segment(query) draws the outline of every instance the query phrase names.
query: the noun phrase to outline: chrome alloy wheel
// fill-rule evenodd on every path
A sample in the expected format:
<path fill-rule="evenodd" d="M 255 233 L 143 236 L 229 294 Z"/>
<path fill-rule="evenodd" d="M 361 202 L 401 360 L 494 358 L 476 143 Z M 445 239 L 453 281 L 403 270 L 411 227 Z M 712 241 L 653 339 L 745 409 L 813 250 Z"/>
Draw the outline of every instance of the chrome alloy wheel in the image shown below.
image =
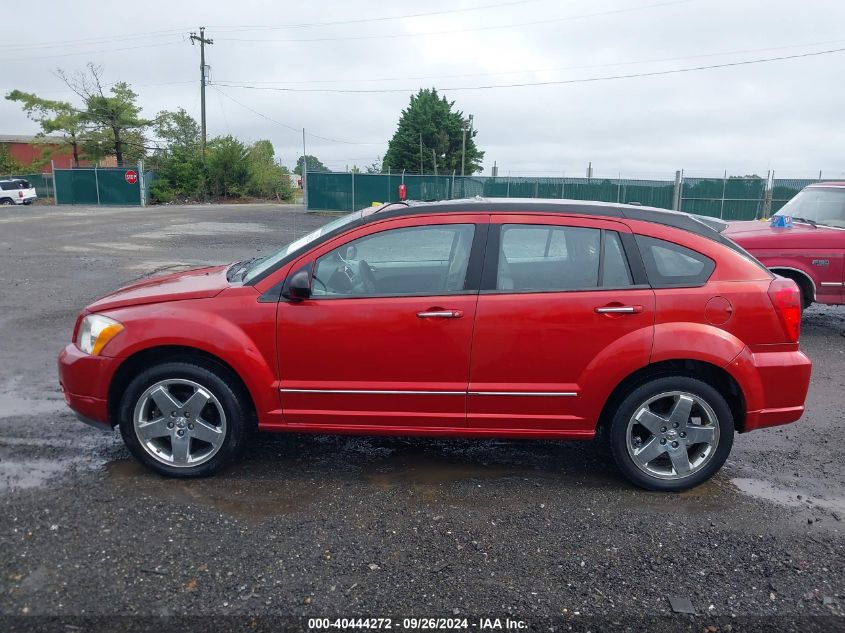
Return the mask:
<path fill-rule="evenodd" d="M 133 419 L 134 429 L 140 443 L 147 453 L 161 463 L 175 467 L 190 467 L 199 465 L 211 459 L 223 446 L 226 435 L 226 418 L 219 400 L 208 390 L 196 382 L 184 379 L 169 379 L 155 383 L 141 394 L 134 409 Z"/>
<path fill-rule="evenodd" d="M 651 397 L 638 408 L 629 420 L 626 435 L 628 453 L 634 463 L 640 470 L 653 477 L 665 480 L 676 480 L 686 478 L 703 468 L 714 457 L 719 441 L 720 432 L 718 418 L 710 405 L 698 395 L 681 391 L 670 391 Z"/>

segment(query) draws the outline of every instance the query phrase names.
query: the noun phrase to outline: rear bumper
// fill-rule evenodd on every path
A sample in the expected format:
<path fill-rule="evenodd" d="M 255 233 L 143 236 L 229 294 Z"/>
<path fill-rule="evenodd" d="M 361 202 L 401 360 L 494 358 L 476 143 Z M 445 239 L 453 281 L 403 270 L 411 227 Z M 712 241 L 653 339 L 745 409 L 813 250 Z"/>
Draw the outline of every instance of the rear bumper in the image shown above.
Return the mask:
<path fill-rule="evenodd" d="M 58 360 L 59 381 L 67 404 L 77 415 L 84 422 L 108 429 L 111 425 L 108 410 L 108 386 L 121 359 L 86 355 L 73 344 L 68 344 L 59 355 Z"/>
<path fill-rule="evenodd" d="M 797 421 L 803 415 L 805 402 L 810 382 L 812 364 L 809 358 L 800 350 L 786 351 L 770 351 L 746 348 L 727 368 L 739 382 L 745 396 L 746 418 L 741 430 L 745 432 L 762 428 L 781 425 Z M 772 346 L 773 350 L 777 350 L 781 346 Z"/>

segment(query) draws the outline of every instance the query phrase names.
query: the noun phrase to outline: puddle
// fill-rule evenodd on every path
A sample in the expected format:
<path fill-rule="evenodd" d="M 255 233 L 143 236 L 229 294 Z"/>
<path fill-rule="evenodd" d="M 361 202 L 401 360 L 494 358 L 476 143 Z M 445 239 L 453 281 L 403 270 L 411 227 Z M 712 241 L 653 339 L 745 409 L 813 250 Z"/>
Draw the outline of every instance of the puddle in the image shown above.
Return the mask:
<path fill-rule="evenodd" d="M 840 513 L 845 513 L 845 497 L 824 498 L 810 495 L 799 489 L 787 489 L 778 487 L 768 482 L 751 478 L 734 478 L 729 481 L 741 492 L 755 498 L 773 502 L 783 506 L 809 508 L 817 507 Z"/>
<path fill-rule="evenodd" d="M 162 477 L 150 471 L 134 459 L 110 461 L 105 467 L 108 476 L 117 486 L 137 494 L 147 495 L 181 505 L 202 507 L 237 518 L 258 521 L 298 511 L 312 500 L 307 494 L 303 494 L 300 483 L 293 479 L 286 481 L 282 479 L 244 480 L 232 476 L 238 468 L 237 463 L 210 479 L 180 480 Z"/>
<path fill-rule="evenodd" d="M 16 459 L 5 457 L 0 462 L 0 491 L 7 491 L 34 488 L 44 485 L 52 478 L 69 470 L 72 466 L 85 462 L 84 458 Z"/>
<path fill-rule="evenodd" d="M 267 227 L 259 223 L 213 222 L 198 222 L 187 224 L 172 225 L 160 229 L 137 234 L 133 236 L 137 238 L 160 239 L 185 235 L 196 236 L 211 236 L 220 234 L 253 233 L 267 232 Z"/>
<path fill-rule="evenodd" d="M 423 454 L 406 454 L 398 453 L 371 463 L 364 468 L 364 475 L 372 483 L 383 488 L 390 488 L 400 485 L 431 486 L 439 486 L 446 483 L 478 479 L 496 479 L 510 477 L 537 477 L 546 475 L 536 470 L 524 467 L 461 462 L 453 462 L 436 458 Z"/>
<path fill-rule="evenodd" d="M 0 418 L 17 416 L 38 415 L 50 413 L 56 413 L 65 410 L 65 404 L 63 400 L 28 399 L 13 393 L 0 393 Z"/>

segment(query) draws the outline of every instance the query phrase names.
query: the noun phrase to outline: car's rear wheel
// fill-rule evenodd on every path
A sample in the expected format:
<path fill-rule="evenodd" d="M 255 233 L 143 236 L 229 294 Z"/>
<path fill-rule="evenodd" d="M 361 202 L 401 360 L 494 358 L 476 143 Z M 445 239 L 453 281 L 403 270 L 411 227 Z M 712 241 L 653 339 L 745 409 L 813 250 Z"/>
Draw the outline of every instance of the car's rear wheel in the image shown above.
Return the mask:
<path fill-rule="evenodd" d="M 8 198 L 2 198 L 4 199 L 0 199 L 0 204 L 5 205 L 10 205 L 14 204 L 14 201 Z"/>
<path fill-rule="evenodd" d="M 685 376 L 674 376 L 653 379 L 633 389 L 621 402 L 612 419 L 609 436 L 611 452 L 617 465 L 626 477 L 638 486 L 651 490 L 666 491 L 681 491 L 695 486 L 705 481 L 718 471 L 727 459 L 733 443 L 734 423 L 730 408 L 722 395 L 710 384 Z"/>
<path fill-rule="evenodd" d="M 247 416 L 237 385 L 225 372 L 187 362 L 167 362 L 144 371 L 131 381 L 121 401 L 119 415 L 119 424 L 125 443 L 134 456 L 150 468 L 166 476 L 183 478 L 207 476 L 215 472 L 236 455 L 245 440 Z"/>

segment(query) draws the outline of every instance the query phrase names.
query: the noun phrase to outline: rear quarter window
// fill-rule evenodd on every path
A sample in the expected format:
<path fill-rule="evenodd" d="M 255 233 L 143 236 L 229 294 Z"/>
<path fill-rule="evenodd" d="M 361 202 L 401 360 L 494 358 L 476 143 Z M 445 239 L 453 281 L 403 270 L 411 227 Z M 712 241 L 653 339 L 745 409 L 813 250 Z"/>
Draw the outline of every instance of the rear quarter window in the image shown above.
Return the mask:
<path fill-rule="evenodd" d="M 0 190 L 14 190 L 18 188 L 17 184 L 14 182 L 7 181 L 5 182 L 0 182 Z"/>
<path fill-rule="evenodd" d="M 715 262 L 703 254 L 675 243 L 641 235 L 636 235 L 636 239 L 643 261 L 650 284 L 654 287 L 691 287 L 703 285 L 709 278 L 715 268 Z"/>

